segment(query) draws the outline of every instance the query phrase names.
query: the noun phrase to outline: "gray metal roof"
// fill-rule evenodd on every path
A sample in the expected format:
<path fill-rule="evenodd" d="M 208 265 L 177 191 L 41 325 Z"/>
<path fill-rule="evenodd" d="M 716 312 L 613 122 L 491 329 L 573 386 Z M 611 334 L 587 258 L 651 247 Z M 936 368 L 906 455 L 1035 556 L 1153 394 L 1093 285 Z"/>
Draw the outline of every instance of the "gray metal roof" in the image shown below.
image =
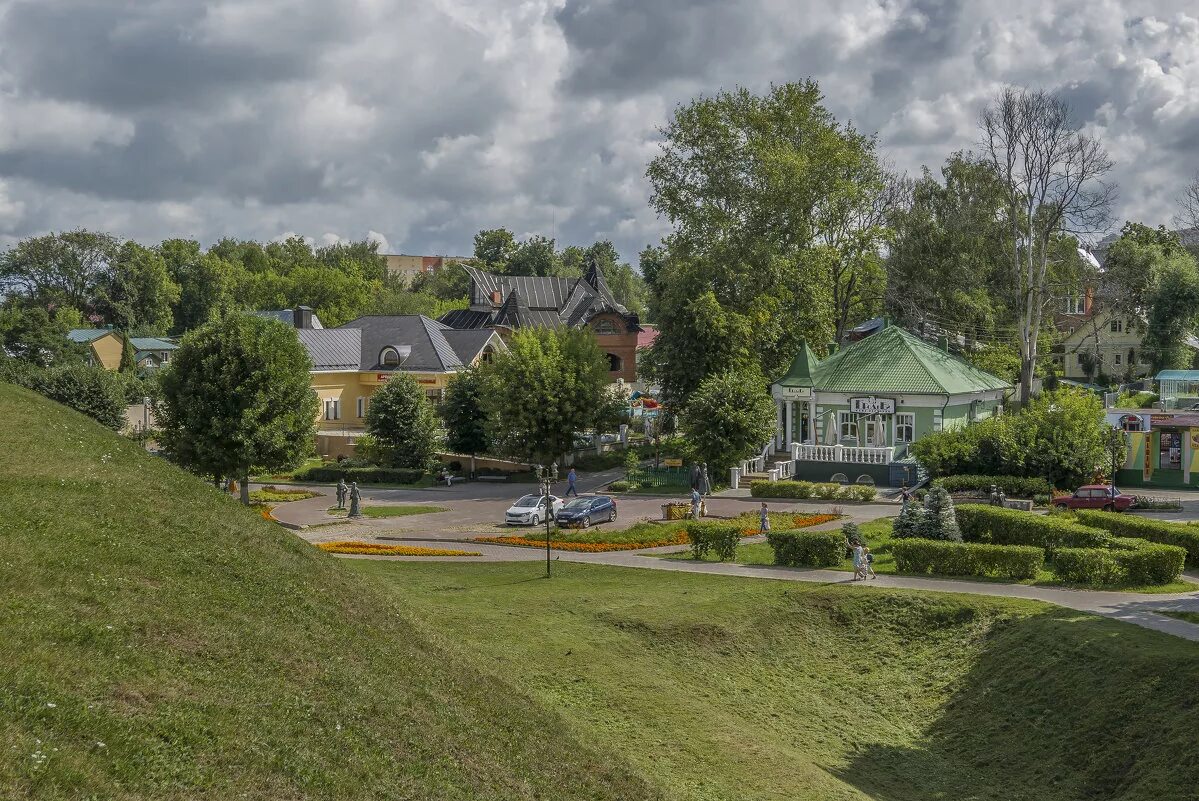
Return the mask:
<path fill-rule="evenodd" d="M 451 329 L 446 325 L 420 315 L 397 315 L 393 316 L 365 316 L 349 322 L 335 330 L 358 329 L 361 333 L 360 364 L 363 370 L 383 370 L 381 356 L 385 348 L 408 346 L 412 348 L 409 356 L 400 366 L 400 370 L 438 372 L 461 370 L 464 364 L 446 338 L 443 332 Z"/>
<path fill-rule="evenodd" d="M 308 352 L 314 370 L 359 370 L 362 353 L 361 342 L 361 331 L 354 329 L 317 329 L 296 329 L 296 333 Z"/>
<path fill-rule="evenodd" d="M 74 342 L 81 343 L 89 343 L 105 335 L 113 332 L 113 328 L 100 328 L 96 329 L 71 329 L 67 334 L 67 338 Z"/>
<path fill-rule="evenodd" d="M 294 318 L 295 312 L 293 309 L 283 309 L 281 310 L 271 310 L 253 311 L 249 313 L 253 315 L 263 317 L 277 319 L 294 328 L 295 322 Z M 312 317 L 312 329 L 324 329 L 323 325 L 314 310 Z"/>
<path fill-rule="evenodd" d="M 497 351 L 506 350 L 506 346 L 498 334 L 488 329 L 480 330 L 443 330 L 442 335 L 453 349 L 461 362 L 465 365 L 470 365 L 490 342 Z"/>
<path fill-rule="evenodd" d="M 472 280 L 471 309 L 450 311 L 441 317 L 442 322 L 456 329 L 471 329 L 499 326 L 508 328 L 531 327 L 580 327 L 597 314 L 609 311 L 624 316 L 633 330 L 639 330 L 638 319 L 616 301 L 599 268 L 593 265 L 585 276 L 577 278 L 497 275 L 472 267 L 465 267 Z"/>
<path fill-rule="evenodd" d="M 137 351 L 167 351 L 177 349 L 178 345 L 170 341 L 154 337 L 131 337 L 130 342 Z"/>

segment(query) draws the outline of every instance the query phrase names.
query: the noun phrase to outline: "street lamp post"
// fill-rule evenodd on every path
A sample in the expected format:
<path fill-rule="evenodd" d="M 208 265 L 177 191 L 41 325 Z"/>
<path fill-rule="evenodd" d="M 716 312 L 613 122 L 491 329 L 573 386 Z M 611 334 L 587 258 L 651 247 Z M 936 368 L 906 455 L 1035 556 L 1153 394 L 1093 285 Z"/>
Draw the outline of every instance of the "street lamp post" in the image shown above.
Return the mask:
<path fill-rule="evenodd" d="M 545 516 L 546 530 L 546 578 L 551 578 L 551 519 L 553 515 L 553 508 L 551 498 L 553 486 L 558 479 L 558 468 L 555 462 L 548 470 L 542 465 L 538 464 L 536 468 Z"/>

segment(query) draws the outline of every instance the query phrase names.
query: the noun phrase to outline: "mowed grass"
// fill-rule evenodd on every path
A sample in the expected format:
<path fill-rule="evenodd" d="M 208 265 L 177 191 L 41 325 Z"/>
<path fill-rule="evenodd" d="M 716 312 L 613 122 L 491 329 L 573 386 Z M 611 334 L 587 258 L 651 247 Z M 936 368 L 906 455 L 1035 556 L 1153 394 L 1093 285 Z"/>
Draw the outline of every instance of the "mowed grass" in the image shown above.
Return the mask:
<path fill-rule="evenodd" d="M 446 507 L 427 505 L 410 505 L 406 506 L 363 506 L 361 510 L 364 516 L 369 518 L 380 519 L 437 513 L 448 511 Z M 326 509 L 329 514 L 342 517 L 348 516 L 348 509 L 338 509 L 335 505 Z"/>
<path fill-rule="evenodd" d="M 1193 737 L 1199 722 L 1199 645 L 1121 623 L 1031 602 L 844 586 L 802 584 L 557 562 L 548 581 L 536 565 L 355 562 L 349 566 L 421 609 L 446 637 L 568 720 L 579 737 L 609 743 L 668 798 L 694 800 L 836 799 L 1014 801 L 1192 799 L 1199 777 Z"/>
<path fill-rule="evenodd" d="M 411 617 L 411 610 L 346 568 L 347 560 L 331 557 L 194 478 L 83 417 L 24 390 L 0 383 L 0 693 L 0 799 L 272 799 L 654 799 L 658 792 L 604 744 L 582 739 L 559 715 L 452 650 L 441 636 Z"/>
<path fill-rule="evenodd" d="M 1163 614 L 1192 623 L 1199 624 L 1199 611 L 1162 611 L 1161 614 Z"/>

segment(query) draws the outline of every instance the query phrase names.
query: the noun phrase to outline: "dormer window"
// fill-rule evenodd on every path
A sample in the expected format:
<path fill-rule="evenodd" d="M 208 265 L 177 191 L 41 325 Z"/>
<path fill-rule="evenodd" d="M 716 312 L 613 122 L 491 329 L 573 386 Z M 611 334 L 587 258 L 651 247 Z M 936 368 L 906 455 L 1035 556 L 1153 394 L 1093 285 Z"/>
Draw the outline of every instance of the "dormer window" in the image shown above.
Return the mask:
<path fill-rule="evenodd" d="M 594 327 L 594 333 L 597 335 L 616 335 L 621 333 L 620 329 L 612 319 L 604 319 L 598 320 Z"/>
<path fill-rule="evenodd" d="M 388 346 L 381 351 L 380 358 L 380 362 L 384 368 L 398 368 L 401 362 L 400 354 L 396 348 Z"/>

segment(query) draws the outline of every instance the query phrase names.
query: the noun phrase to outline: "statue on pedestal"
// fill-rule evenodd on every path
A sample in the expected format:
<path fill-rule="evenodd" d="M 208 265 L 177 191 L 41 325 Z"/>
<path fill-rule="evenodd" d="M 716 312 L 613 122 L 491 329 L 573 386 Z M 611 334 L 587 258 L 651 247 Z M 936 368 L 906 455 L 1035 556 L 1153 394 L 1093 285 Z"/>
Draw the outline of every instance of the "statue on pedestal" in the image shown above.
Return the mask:
<path fill-rule="evenodd" d="M 360 504 L 361 500 L 361 494 L 356 481 L 350 483 L 349 492 L 350 506 L 348 516 L 350 518 L 359 518 L 363 517 Z"/>

